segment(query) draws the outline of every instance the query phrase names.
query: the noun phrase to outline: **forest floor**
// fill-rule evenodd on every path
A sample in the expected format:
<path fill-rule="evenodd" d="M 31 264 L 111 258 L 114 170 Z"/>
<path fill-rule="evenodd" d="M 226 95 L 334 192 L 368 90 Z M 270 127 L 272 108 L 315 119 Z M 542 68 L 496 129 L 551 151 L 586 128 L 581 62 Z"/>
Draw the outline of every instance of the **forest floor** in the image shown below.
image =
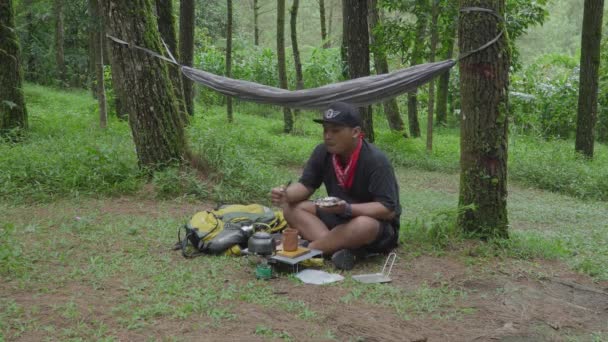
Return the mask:
<path fill-rule="evenodd" d="M 71 340 L 165 340 L 169 341 L 198 340 L 212 341 L 233 340 L 264 341 L 268 340 L 413 341 L 608 341 L 608 282 L 603 271 L 591 272 L 593 261 L 604 259 L 607 234 L 608 206 L 603 202 L 583 201 L 566 196 L 511 185 L 509 196 L 509 214 L 513 234 L 528 243 L 528 250 L 504 252 L 479 241 L 464 241 L 439 249 L 401 244 L 390 284 L 365 285 L 354 282 L 349 276 L 353 274 L 377 272 L 384 261 L 380 258 L 369 260 L 345 274 L 345 281 L 324 286 L 306 285 L 287 273 L 269 281 L 256 281 L 253 274 L 254 264 L 245 257 L 203 257 L 187 260 L 169 248 L 176 242 L 176 230 L 193 212 L 214 206 L 185 200 L 160 201 L 152 199 L 144 192 L 131 197 L 66 199 L 48 204 L 16 205 L 0 202 L 1 218 L 15 229 L 25 263 L 18 276 L 0 280 L 0 340 L 18 341 Z M 405 220 L 430 212 L 457 206 L 458 176 L 410 169 L 397 169 Z M 568 256 L 561 249 L 579 251 Z M 336 272 L 330 265 L 324 270 Z M 541 252 L 530 253 L 532 247 Z"/>

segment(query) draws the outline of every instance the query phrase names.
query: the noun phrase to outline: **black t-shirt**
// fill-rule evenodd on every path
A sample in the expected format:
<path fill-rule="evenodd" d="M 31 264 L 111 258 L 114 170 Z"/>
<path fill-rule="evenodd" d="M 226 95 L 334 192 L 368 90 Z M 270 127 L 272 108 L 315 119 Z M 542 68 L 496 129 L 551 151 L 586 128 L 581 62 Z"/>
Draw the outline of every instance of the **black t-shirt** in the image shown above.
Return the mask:
<path fill-rule="evenodd" d="M 395 217 L 391 221 L 392 226 L 399 230 L 399 221 L 401 210 L 399 199 L 399 190 L 393 168 L 385 154 L 373 145 L 364 140 L 355 171 L 352 187 L 347 191 L 340 187 L 334 171 L 331 154 L 327 150 L 324 144 L 318 145 L 314 150 L 306 165 L 302 175 L 299 181 L 305 186 L 314 190 L 318 189 L 321 183 L 325 184 L 328 195 L 340 198 L 350 203 L 380 202 L 390 210 L 395 212 Z"/>

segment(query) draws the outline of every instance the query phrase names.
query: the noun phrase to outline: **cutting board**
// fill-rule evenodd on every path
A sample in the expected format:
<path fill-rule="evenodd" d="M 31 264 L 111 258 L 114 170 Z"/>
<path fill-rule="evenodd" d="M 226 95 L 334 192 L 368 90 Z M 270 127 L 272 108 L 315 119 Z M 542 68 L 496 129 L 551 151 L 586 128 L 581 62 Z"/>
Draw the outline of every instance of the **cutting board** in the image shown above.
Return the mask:
<path fill-rule="evenodd" d="M 277 255 L 283 256 L 289 258 L 295 258 L 307 253 L 311 250 L 305 247 L 299 246 L 298 246 L 297 250 L 293 251 L 284 251 L 282 250 L 277 252 Z"/>

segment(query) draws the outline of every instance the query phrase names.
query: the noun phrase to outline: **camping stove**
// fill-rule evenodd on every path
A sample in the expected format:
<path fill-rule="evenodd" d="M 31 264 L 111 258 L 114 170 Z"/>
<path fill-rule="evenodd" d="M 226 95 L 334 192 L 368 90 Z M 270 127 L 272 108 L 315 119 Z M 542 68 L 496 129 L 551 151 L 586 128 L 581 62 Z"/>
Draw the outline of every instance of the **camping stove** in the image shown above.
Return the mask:
<path fill-rule="evenodd" d="M 275 253 L 276 243 L 270 234 L 265 232 L 257 232 L 248 239 L 248 252 L 257 256 L 258 260 L 256 267 L 256 278 L 267 280 L 272 277 L 272 268 L 269 262 L 269 258 Z"/>

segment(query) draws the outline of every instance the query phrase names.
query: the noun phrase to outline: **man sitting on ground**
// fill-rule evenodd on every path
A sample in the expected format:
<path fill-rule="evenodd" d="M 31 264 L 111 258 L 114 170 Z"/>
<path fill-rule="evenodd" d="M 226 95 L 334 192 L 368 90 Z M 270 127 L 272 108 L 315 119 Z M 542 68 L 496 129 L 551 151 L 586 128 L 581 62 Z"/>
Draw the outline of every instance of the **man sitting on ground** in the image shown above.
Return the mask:
<path fill-rule="evenodd" d="M 326 255 L 332 255 L 332 261 L 338 269 L 351 270 L 358 256 L 365 252 L 378 253 L 388 252 L 397 246 L 400 214 L 399 191 L 393 168 L 385 154 L 363 138 L 360 114 L 356 108 L 346 103 L 336 102 L 324 113 L 323 118 L 313 120 L 323 125 L 323 133 L 324 143 L 317 146 L 308 161 L 299 182 L 292 184 L 287 187 L 278 187 L 271 190 L 271 198 L 274 204 L 283 208 L 284 215 L 290 226 L 298 230 L 301 237 L 309 241 L 309 248 L 321 250 Z M 340 199 L 336 205 L 328 207 L 318 205 L 307 199 L 319 188 L 321 183 L 325 184 L 327 194 Z"/>

